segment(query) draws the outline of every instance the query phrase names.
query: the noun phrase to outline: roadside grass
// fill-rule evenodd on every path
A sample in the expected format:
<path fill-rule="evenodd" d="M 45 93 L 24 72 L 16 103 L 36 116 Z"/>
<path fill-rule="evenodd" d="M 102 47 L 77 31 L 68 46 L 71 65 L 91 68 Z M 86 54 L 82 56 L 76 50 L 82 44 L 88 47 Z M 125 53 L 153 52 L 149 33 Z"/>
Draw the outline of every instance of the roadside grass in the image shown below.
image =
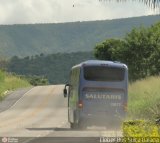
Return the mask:
<path fill-rule="evenodd" d="M 125 121 L 123 124 L 123 137 L 131 137 L 137 140 L 138 141 L 133 141 L 136 143 L 149 142 L 151 141 L 142 141 L 142 138 L 154 139 L 156 137 L 160 138 L 160 126 L 150 121 L 142 120 L 132 120 L 134 121 L 128 120 L 130 121 Z M 132 138 L 127 138 L 129 139 L 127 143 L 133 142 L 129 140 Z M 139 139 L 136 137 L 140 137 Z M 153 141 L 151 142 L 155 142 L 157 141 Z"/>
<path fill-rule="evenodd" d="M 13 75 L 11 75 L 11 74 L 0 71 L 0 100 L 2 100 L 5 96 L 8 90 L 9 91 L 24 87 L 28 87 L 31 86 L 28 82 L 27 80 L 23 79 L 20 78 L 20 77 Z"/>
<path fill-rule="evenodd" d="M 157 139 L 153 137 L 160 137 L 160 125 L 155 122 L 156 119 L 160 119 L 160 76 L 157 76 L 153 77 L 153 76 L 145 79 L 134 82 L 129 85 L 129 90 L 128 109 L 128 115 L 127 119 L 123 123 L 123 129 L 122 127 L 123 133 L 123 137 L 127 137 L 125 142 L 131 142 L 130 139 L 136 139 L 135 143 L 140 142 L 145 142 L 141 140 L 145 137 L 151 137 L 148 139 Z M 142 137 L 140 138 L 135 138 L 137 137 Z M 153 140 L 152 142 L 157 142 Z M 128 137 L 132 137 L 133 138 L 128 138 Z M 146 141 L 149 142 L 151 141 Z"/>
<path fill-rule="evenodd" d="M 149 77 L 145 79 L 137 81 L 129 85 L 129 91 L 128 108 L 128 118 L 131 119 L 140 119 L 151 120 L 155 120 L 156 118 L 160 118 L 160 76 L 156 76 L 154 77 Z"/>

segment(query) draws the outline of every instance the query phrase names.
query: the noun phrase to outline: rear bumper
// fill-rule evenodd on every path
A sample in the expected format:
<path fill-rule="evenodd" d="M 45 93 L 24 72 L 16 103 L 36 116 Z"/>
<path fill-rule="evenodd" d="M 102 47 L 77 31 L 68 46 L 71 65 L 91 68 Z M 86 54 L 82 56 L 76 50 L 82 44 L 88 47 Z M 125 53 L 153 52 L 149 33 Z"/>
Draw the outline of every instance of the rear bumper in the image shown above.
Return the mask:
<path fill-rule="evenodd" d="M 92 125 L 104 126 L 113 125 L 120 124 L 124 121 L 125 117 L 125 113 L 124 112 L 120 114 L 113 114 L 97 113 L 92 114 L 88 113 L 89 114 L 81 112 L 79 117 L 79 121 L 86 124 L 86 126 L 94 126 Z"/>

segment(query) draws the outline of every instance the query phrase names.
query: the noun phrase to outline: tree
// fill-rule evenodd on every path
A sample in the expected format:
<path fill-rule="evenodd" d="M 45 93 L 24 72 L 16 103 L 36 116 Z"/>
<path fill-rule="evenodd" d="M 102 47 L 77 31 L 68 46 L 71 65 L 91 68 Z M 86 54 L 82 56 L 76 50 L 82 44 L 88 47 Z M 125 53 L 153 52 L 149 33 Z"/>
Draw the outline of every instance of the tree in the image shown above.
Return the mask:
<path fill-rule="evenodd" d="M 157 23 L 149 28 L 145 28 L 141 27 L 133 30 L 125 36 L 124 40 L 110 39 L 106 40 L 106 41 L 99 44 L 95 47 L 95 57 L 99 59 L 108 60 L 116 60 L 121 61 L 127 64 L 129 68 L 129 74 L 130 80 L 135 80 L 139 79 L 144 78 L 147 76 L 153 75 L 157 75 L 160 73 L 159 68 L 160 70 L 160 23 Z"/>
<path fill-rule="evenodd" d="M 122 54 L 121 52 L 124 46 L 125 42 L 123 40 L 117 39 L 107 39 L 107 40 L 99 44 L 97 44 L 94 50 L 94 54 L 96 58 L 103 60 L 109 60 L 113 61 L 118 60 L 118 61 L 122 59 L 122 57 L 121 59 Z"/>
<path fill-rule="evenodd" d="M 149 64 L 149 58 L 153 50 L 153 48 L 154 47 L 150 46 L 150 36 L 148 31 L 149 30 L 142 27 L 138 29 L 133 29 L 125 38 L 126 43 L 125 52 L 123 57 L 123 61 L 124 61 L 128 64 L 130 71 L 129 69 L 130 74 L 130 78 L 133 79 L 137 79 L 147 77 L 145 76 L 150 75 L 150 71 L 148 70 Z"/>
<path fill-rule="evenodd" d="M 142 27 L 138 29 L 134 29 L 127 35 L 125 39 L 126 43 L 126 53 L 128 54 L 124 54 L 124 60 L 129 66 L 131 72 L 132 79 L 134 79 L 145 78 L 146 76 L 155 75 L 159 74 L 160 64 L 160 23 L 158 23 L 148 28 L 146 28 L 146 29 Z"/>
<path fill-rule="evenodd" d="M 150 63 L 151 71 L 150 71 L 152 75 L 156 75 L 160 73 L 160 23 L 158 23 L 156 24 L 150 27 L 152 28 L 149 29 L 150 43 L 150 47 L 152 47 L 152 52 L 149 58 Z"/>

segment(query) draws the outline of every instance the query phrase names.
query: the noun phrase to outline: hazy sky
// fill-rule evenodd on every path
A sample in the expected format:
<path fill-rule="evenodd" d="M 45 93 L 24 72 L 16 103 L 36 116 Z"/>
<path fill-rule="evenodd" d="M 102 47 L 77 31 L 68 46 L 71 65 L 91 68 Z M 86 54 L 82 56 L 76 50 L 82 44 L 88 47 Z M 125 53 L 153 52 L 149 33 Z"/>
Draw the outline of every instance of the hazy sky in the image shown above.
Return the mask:
<path fill-rule="evenodd" d="M 150 8 L 142 3 L 137 2 L 138 0 L 136 1 L 128 0 L 129 2 L 116 3 L 114 0 L 112 2 L 108 2 L 101 0 L 104 2 L 99 2 L 99 0 L 0 0 L 0 24 L 5 24 L 38 23 L 52 23 L 61 22 L 82 21 L 89 21 L 98 20 L 111 19 L 129 17 L 146 15 L 155 14 L 155 12 Z"/>

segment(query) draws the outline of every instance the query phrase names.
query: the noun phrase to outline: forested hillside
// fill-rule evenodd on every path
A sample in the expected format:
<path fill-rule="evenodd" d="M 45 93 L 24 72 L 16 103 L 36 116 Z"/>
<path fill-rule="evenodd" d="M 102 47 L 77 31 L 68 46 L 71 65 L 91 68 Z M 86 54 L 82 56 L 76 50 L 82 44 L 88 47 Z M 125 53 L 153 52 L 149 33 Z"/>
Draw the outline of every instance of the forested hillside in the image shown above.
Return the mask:
<path fill-rule="evenodd" d="M 79 52 L 75 53 L 62 53 L 46 55 L 42 54 L 30 57 L 19 58 L 17 57 L 16 56 L 11 58 L 8 64 L 7 68 L 9 72 L 13 72 L 19 75 L 32 76 L 36 75 L 39 76 L 43 76 L 43 77 L 48 79 L 50 83 L 55 84 L 61 84 L 67 82 L 67 81 L 69 78 L 69 74 L 71 67 L 83 61 L 91 59 L 94 59 L 92 52 Z"/>
<path fill-rule="evenodd" d="M 148 26 L 160 20 L 160 16 L 148 16 L 132 18 L 112 20 L 97 21 L 89 22 L 80 22 L 52 24 L 40 24 L 18 25 L 0 25 L 0 57 L 7 58 L 17 55 L 17 56 L 21 57 L 34 55 L 42 53 L 47 54 L 52 53 L 56 53 L 60 52 L 62 53 L 67 52 L 67 53 L 71 52 L 86 51 L 92 51 L 96 44 L 108 38 L 121 38 L 134 27 L 138 27 L 141 25 Z"/>

